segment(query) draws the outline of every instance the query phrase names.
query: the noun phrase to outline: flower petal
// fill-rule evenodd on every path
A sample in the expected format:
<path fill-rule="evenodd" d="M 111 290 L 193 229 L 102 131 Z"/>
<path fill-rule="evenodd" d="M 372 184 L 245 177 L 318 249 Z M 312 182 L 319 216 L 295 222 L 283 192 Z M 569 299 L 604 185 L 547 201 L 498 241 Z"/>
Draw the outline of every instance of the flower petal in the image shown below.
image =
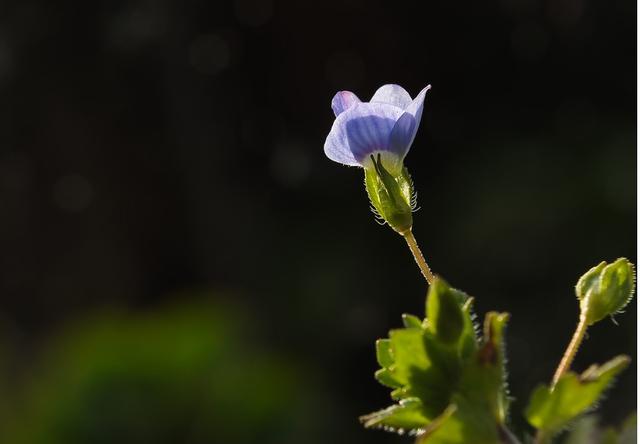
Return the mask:
<path fill-rule="evenodd" d="M 404 112 L 396 122 L 391 132 L 389 146 L 390 144 L 390 150 L 397 154 L 401 162 L 403 160 L 409 150 L 416 132 L 417 125 L 414 116 L 408 112 Z"/>
<path fill-rule="evenodd" d="M 357 105 L 348 111 L 345 127 L 350 149 L 355 159 L 362 164 L 365 158 L 377 151 L 392 151 L 389 143 L 392 130 L 397 120 L 402 113 L 401 109 L 391 105 L 376 103 L 362 103 Z"/>
<path fill-rule="evenodd" d="M 423 110 L 424 102 L 427 91 L 431 89 L 431 85 L 428 85 L 424 88 L 423 88 L 413 101 L 406 107 L 405 111 L 413 115 L 415 122 L 415 126 L 413 130 L 413 133 L 410 139 L 409 146 L 413 143 L 420 124 Z"/>
<path fill-rule="evenodd" d="M 334 113 L 336 117 L 337 117 L 352 106 L 358 103 L 361 103 L 360 99 L 353 93 L 349 91 L 340 91 L 336 93 L 332 100 L 331 106 Z"/>
<path fill-rule="evenodd" d="M 371 103 L 383 103 L 392 105 L 401 108 L 403 111 L 412 101 L 410 94 L 405 89 L 398 85 L 394 84 L 387 84 L 378 89 L 370 100 Z"/>
<path fill-rule="evenodd" d="M 344 123 L 345 119 L 345 113 L 341 113 L 335 120 L 329 134 L 326 139 L 324 146 L 324 152 L 327 157 L 332 160 L 339 163 L 350 166 L 362 166 L 355 158 L 350 149 L 346 132 L 346 128 Z"/>
<path fill-rule="evenodd" d="M 381 151 L 396 156 L 400 154 L 393 151 L 390 145 L 390 136 L 396 122 L 403 113 L 401 109 L 391 105 L 376 103 L 357 103 L 337 117 L 327 138 L 324 147 L 325 154 L 332 160 L 349 166 L 364 166 L 366 160 L 370 154 Z"/>

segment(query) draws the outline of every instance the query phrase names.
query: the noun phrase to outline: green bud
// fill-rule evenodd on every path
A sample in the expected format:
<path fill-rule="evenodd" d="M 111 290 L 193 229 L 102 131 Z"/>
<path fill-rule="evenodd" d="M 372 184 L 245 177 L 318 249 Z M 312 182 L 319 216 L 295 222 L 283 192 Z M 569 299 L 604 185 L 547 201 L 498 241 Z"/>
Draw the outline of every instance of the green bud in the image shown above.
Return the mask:
<path fill-rule="evenodd" d="M 374 167 L 365 169 L 365 183 L 368 195 L 373 208 L 379 219 L 389 224 L 392 229 L 401 234 L 411 229 L 412 225 L 412 212 L 415 205 L 412 181 L 405 166 L 397 176 L 392 174 L 382 165 L 379 153 L 377 158 L 371 157 Z"/>
<path fill-rule="evenodd" d="M 576 295 L 580 301 L 581 309 L 586 318 L 589 325 L 593 324 L 606 317 L 620 312 L 628 303 L 632 299 L 635 277 L 633 265 L 625 258 L 621 258 L 610 264 L 603 262 L 592 268 L 580 278 L 576 286 Z"/>
<path fill-rule="evenodd" d="M 464 316 L 460 294 L 455 290 L 450 288 L 448 284 L 440 278 L 436 278 L 430 286 L 427 298 L 427 311 L 428 327 L 431 332 L 444 343 L 451 344 L 455 343 L 459 338 L 464 328 Z"/>

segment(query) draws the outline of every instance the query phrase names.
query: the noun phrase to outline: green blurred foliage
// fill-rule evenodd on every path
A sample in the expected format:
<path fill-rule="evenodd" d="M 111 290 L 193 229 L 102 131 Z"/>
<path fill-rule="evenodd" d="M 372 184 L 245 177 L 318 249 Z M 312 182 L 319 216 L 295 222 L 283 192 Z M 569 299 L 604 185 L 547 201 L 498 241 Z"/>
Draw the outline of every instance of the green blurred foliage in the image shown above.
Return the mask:
<path fill-rule="evenodd" d="M 576 421 L 563 442 L 565 444 L 637 444 L 637 415 L 634 413 L 625 420 L 620 427 L 609 427 L 603 428 L 598 426 L 598 416 L 594 414 L 585 416 Z"/>
<path fill-rule="evenodd" d="M 264 348 L 245 331 L 252 323 L 236 312 L 205 304 L 186 304 L 144 314 L 104 314 L 75 325 L 53 340 L 27 381 L 13 386 L 9 392 L 12 397 L 2 399 L 4 414 L 0 420 L 0 442 L 34 444 L 167 443 L 275 443 L 298 442 L 305 433 L 304 412 L 308 391 L 297 369 L 286 359 Z"/>

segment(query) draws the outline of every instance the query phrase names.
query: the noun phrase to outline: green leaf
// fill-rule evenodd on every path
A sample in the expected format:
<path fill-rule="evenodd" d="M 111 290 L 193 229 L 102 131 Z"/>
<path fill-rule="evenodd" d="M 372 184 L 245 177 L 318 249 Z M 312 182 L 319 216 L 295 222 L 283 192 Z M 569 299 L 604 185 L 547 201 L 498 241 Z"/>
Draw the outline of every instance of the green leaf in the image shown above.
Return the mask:
<path fill-rule="evenodd" d="M 380 339 L 376 341 L 376 356 L 378 364 L 383 368 L 388 368 L 392 366 L 394 362 L 394 360 L 391 349 L 391 341 L 387 339 Z"/>
<path fill-rule="evenodd" d="M 450 404 L 443 412 L 443 413 L 432 421 L 422 434 L 420 434 L 415 444 L 438 443 L 454 443 L 463 442 L 464 436 L 463 437 L 462 424 L 453 417 L 459 408 L 454 404 Z"/>
<path fill-rule="evenodd" d="M 601 442 L 598 427 L 597 415 L 586 415 L 575 422 L 571 430 L 564 441 L 564 444 L 596 444 Z"/>
<path fill-rule="evenodd" d="M 634 413 L 628 417 L 623 424 L 618 436 L 617 444 L 637 444 L 637 415 Z"/>
<path fill-rule="evenodd" d="M 637 417 L 635 413 L 630 415 L 619 428 L 615 427 L 608 427 L 601 431 L 599 441 L 592 441 L 596 444 L 637 444 Z M 583 444 L 583 442 L 574 441 L 576 443 L 564 443 L 567 444 Z"/>
<path fill-rule="evenodd" d="M 390 370 L 386 368 L 383 368 L 376 371 L 374 375 L 376 380 L 382 384 L 390 388 L 396 389 L 403 388 L 403 384 L 396 380 Z"/>
<path fill-rule="evenodd" d="M 463 369 L 459 384 L 452 398 L 452 404 L 456 406 L 455 412 L 435 430 L 432 431 L 427 442 L 431 444 L 455 444 L 459 443 L 494 444 L 501 442 L 517 442 L 505 427 L 508 405 L 506 393 L 503 334 L 508 318 L 508 314 L 491 312 L 485 317 L 483 342 Z"/>
<path fill-rule="evenodd" d="M 507 313 L 490 312 L 485 317 L 483 337 L 483 343 L 465 370 L 460 385 L 461 392 L 477 407 L 481 406 L 483 411 L 492 416 L 497 423 L 504 424 L 508 409 L 508 400 L 506 392 L 506 382 L 504 332 L 509 317 Z"/>
<path fill-rule="evenodd" d="M 428 419 L 424 415 L 424 410 L 421 401 L 416 398 L 408 398 L 395 405 L 380 411 L 367 415 L 360 418 L 366 428 L 384 428 L 389 431 L 403 433 L 408 430 L 418 429 L 424 426 L 428 423 Z"/>
<path fill-rule="evenodd" d="M 601 428 L 598 424 L 598 416 L 594 414 L 589 414 L 580 418 L 572 425 L 571 430 L 563 441 L 563 444 L 637 444 L 637 419 L 635 413 L 629 416 L 620 427 L 611 427 Z"/>
<path fill-rule="evenodd" d="M 526 410 L 525 415 L 530 424 L 540 430 L 543 436 L 552 436 L 564 428 L 572 421 L 592 407 L 612 381 L 614 377 L 627 367 L 630 361 L 628 356 L 619 356 L 601 366 L 593 365 L 580 375 L 570 372 L 563 375 L 553 389 L 543 384 L 535 389 Z"/>
<path fill-rule="evenodd" d="M 445 344 L 451 344 L 457 341 L 460 337 L 464 328 L 464 313 L 458 295 L 451 290 L 447 283 L 440 279 L 436 279 L 430 287 L 427 299 L 427 317 L 429 320 L 429 329 L 435 335 Z"/>
<path fill-rule="evenodd" d="M 403 314 L 402 316 L 403 324 L 405 328 L 422 328 L 423 326 L 422 321 L 416 316 L 409 314 Z"/>
<path fill-rule="evenodd" d="M 404 385 L 409 385 L 412 379 L 418 373 L 425 372 L 430 366 L 431 362 L 426 352 L 424 345 L 424 331 L 420 329 L 415 329 L 402 329 L 392 330 L 390 333 L 391 350 L 394 357 L 394 365 L 389 369 L 394 378 Z"/>
<path fill-rule="evenodd" d="M 450 287 L 445 281 L 437 277 L 430 289 L 426 305 L 428 318 L 423 321 L 411 315 L 403 315 L 405 328 L 390 331 L 389 339 L 379 340 L 376 344 L 376 353 L 381 369 L 376 372 L 376 378 L 382 383 L 394 389 L 391 396 L 400 403 L 361 418 L 366 427 L 381 427 L 390 430 L 412 431 L 419 434 L 421 440 L 432 444 L 494 444 L 498 442 L 516 442 L 505 427 L 508 406 L 505 384 L 503 335 L 508 315 L 491 312 L 486 316 L 482 341 L 477 338 L 471 311 L 473 300 L 463 293 Z"/>

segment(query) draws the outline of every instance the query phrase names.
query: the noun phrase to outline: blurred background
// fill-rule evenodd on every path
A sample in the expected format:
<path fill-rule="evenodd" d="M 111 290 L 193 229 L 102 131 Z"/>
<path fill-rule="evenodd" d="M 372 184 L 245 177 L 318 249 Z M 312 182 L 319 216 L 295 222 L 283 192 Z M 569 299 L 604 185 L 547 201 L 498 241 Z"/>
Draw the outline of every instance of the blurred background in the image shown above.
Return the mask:
<path fill-rule="evenodd" d="M 549 380 L 576 324 L 577 310 L 573 287 L 579 275 L 600 261 L 626 256 L 636 263 L 636 3 L 630 0 L 522 0 L 389 2 L 380 0 L 88 1 L 16 0 L 0 2 L 0 441 L 4 443 L 408 443 L 411 439 L 362 429 L 356 417 L 390 404 L 387 390 L 375 382 L 374 340 L 400 324 L 402 312 L 422 314 L 426 286 L 400 236 L 374 223 L 362 184 L 362 172 L 330 162 L 323 154 L 323 143 L 334 119 L 329 103 L 336 90 L 350 89 L 366 101 L 382 83 L 399 83 L 413 95 L 431 83 L 421 127 L 407 160 L 420 196 L 413 229 L 433 269 L 455 286 L 475 296 L 478 315 L 494 309 L 513 313 L 507 336 L 514 430 L 528 431 L 521 412 L 534 385 Z M 632 354 L 635 362 L 601 404 L 604 424 L 618 424 L 636 407 L 636 302 L 617 321 L 594 326 L 574 365 L 579 370 L 620 353 Z"/>

